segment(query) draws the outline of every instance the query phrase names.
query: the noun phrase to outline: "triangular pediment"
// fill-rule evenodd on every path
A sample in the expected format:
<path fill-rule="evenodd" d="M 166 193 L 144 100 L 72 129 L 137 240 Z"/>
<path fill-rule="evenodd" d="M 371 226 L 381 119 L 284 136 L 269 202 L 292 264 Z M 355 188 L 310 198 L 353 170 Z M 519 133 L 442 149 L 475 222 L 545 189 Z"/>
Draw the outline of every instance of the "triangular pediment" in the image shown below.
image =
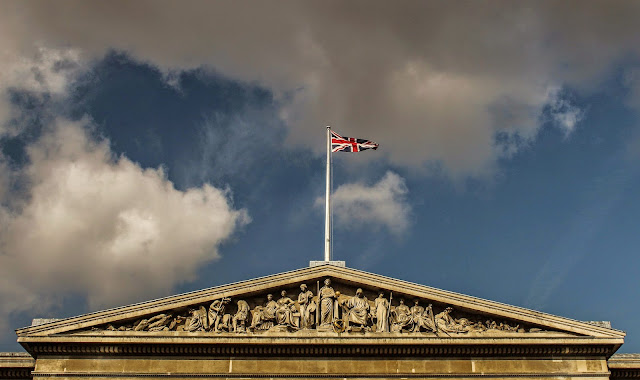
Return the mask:
<path fill-rule="evenodd" d="M 514 336 L 536 338 L 588 337 L 620 340 L 626 335 L 622 331 L 452 292 L 395 279 L 354 269 L 330 265 L 311 267 L 112 309 L 92 313 L 16 330 L 18 338 L 57 336 L 98 335 L 102 336 L 143 335 L 156 336 L 160 335 L 214 337 L 240 333 L 249 335 L 274 334 L 281 336 L 296 336 L 314 334 L 337 334 L 341 337 L 360 336 L 397 336 L 401 334 L 420 334 L 439 338 L 472 337 L 485 338 Z M 302 283 L 308 287 L 306 291 L 301 290 Z M 267 298 L 269 293 L 274 299 L 270 302 Z M 327 278 L 331 283 L 324 286 Z"/>

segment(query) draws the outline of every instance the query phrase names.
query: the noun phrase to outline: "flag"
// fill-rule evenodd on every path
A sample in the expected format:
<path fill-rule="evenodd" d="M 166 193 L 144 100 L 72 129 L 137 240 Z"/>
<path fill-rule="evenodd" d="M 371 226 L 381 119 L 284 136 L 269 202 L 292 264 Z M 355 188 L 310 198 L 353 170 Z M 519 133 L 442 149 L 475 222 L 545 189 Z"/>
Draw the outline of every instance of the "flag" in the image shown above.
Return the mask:
<path fill-rule="evenodd" d="M 343 137 L 331 130 L 331 144 L 332 152 L 336 152 L 340 151 L 347 152 L 359 152 L 363 150 L 372 149 L 377 149 L 379 145 L 378 144 L 368 140 L 348 137 Z"/>

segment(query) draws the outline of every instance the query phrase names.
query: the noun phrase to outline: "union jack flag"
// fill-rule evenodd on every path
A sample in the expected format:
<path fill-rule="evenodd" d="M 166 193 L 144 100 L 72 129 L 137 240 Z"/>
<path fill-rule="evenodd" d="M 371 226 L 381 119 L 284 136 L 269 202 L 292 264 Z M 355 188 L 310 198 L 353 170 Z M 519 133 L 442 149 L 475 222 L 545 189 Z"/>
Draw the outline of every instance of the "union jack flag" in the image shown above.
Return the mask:
<path fill-rule="evenodd" d="M 343 137 L 331 130 L 331 142 L 332 152 L 336 152 L 340 151 L 347 152 L 359 152 L 363 150 L 372 149 L 377 149 L 379 145 L 378 144 L 368 140 L 348 137 Z"/>

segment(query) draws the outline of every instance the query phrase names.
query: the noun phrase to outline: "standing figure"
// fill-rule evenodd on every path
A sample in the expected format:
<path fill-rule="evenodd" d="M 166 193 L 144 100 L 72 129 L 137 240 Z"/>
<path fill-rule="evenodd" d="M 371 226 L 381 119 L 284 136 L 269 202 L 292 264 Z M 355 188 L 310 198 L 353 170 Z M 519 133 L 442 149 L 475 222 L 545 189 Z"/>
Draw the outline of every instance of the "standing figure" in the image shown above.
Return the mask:
<path fill-rule="evenodd" d="M 274 323 L 276 314 L 276 310 L 278 309 L 278 304 L 273 299 L 272 294 L 267 294 L 267 302 L 264 307 L 258 306 L 254 309 L 252 321 L 250 329 L 257 329 L 266 330 L 272 327 Z"/>
<path fill-rule="evenodd" d="M 230 298 L 221 298 L 223 299 L 214 300 L 209 307 L 208 314 L 208 319 L 209 327 L 215 332 L 219 332 L 221 328 L 229 329 L 228 322 L 230 317 L 227 316 L 226 319 L 224 313 L 226 305 L 230 302 Z"/>
<path fill-rule="evenodd" d="M 375 299 L 375 308 L 376 328 L 376 332 L 389 332 L 389 323 L 388 319 L 389 313 L 389 309 L 390 305 L 388 299 L 384 298 L 384 294 L 380 291 L 379 297 Z"/>
<path fill-rule="evenodd" d="M 285 294 L 287 294 L 285 290 L 281 290 L 281 298 L 277 301 L 276 320 L 278 325 L 293 326 L 292 315 L 292 308 L 294 308 L 294 301 Z"/>
<path fill-rule="evenodd" d="M 320 290 L 319 294 L 320 312 L 320 326 L 332 326 L 333 321 L 334 317 L 334 301 L 336 298 L 336 294 L 334 290 L 331 286 L 331 281 L 327 278 L 324 282 L 324 286 Z"/>
<path fill-rule="evenodd" d="M 404 304 L 404 300 L 400 298 L 400 304 L 395 308 L 394 315 L 394 320 L 392 326 L 392 332 L 400 332 L 404 329 L 410 328 L 412 324 L 411 316 L 409 307 Z"/>
<path fill-rule="evenodd" d="M 237 311 L 234 315 L 232 319 L 232 323 L 233 331 L 237 333 L 244 332 L 246 331 L 246 324 L 249 318 L 250 308 L 247 302 L 243 300 L 239 300 L 237 303 Z"/>
<path fill-rule="evenodd" d="M 313 293 L 309 291 L 306 284 L 301 284 L 300 287 L 301 292 L 298 297 L 298 301 L 300 309 L 300 329 L 310 329 L 314 324 L 314 319 L 311 314 L 315 311 L 315 304 L 313 300 Z"/>
<path fill-rule="evenodd" d="M 348 311 L 346 320 L 347 324 L 347 331 L 351 331 L 351 325 L 356 324 L 364 328 L 368 326 L 368 320 L 370 310 L 370 306 L 368 301 L 366 297 L 364 297 L 362 289 L 358 288 L 355 295 L 342 304 Z"/>

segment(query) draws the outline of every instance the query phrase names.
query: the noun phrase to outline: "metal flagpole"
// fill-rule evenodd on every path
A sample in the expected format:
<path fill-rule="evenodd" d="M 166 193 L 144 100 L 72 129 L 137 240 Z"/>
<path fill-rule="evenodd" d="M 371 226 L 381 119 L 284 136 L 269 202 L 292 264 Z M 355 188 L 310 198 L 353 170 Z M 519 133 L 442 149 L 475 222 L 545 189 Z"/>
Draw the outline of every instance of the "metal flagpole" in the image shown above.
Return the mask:
<path fill-rule="evenodd" d="M 324 261 L 331 261 L 331 216 L 330 203 L 331 181 L 331 131 L 330 126 L 327 126 L 327 147 L 326 170 L 326 191 L 325 214 L 325 244 Z"/>

